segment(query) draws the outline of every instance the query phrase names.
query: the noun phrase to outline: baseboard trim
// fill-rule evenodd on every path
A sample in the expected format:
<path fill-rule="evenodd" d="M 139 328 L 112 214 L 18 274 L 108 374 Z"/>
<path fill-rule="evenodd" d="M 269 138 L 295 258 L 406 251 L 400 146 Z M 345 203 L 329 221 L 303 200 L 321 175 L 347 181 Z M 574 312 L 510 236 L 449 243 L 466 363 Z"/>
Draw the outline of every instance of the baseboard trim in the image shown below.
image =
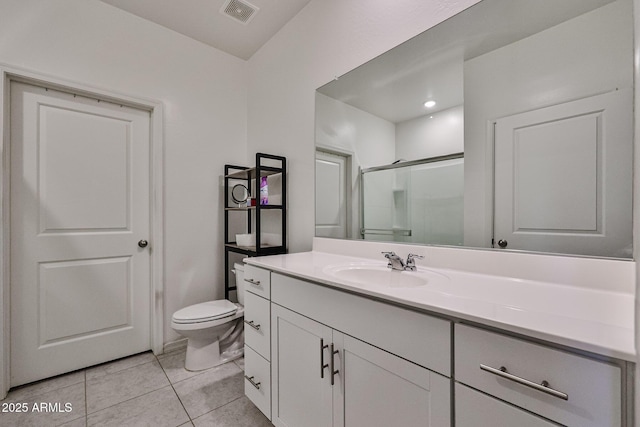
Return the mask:
<path fill-rule="evenodd" d="M 166 343 L 164 344 L 163 349 L 163 353 L 167 353 L 179 350 L 181 350 L 187 347 L 187 338 L 182 338 L 180 339 L 172 342 Z"/>

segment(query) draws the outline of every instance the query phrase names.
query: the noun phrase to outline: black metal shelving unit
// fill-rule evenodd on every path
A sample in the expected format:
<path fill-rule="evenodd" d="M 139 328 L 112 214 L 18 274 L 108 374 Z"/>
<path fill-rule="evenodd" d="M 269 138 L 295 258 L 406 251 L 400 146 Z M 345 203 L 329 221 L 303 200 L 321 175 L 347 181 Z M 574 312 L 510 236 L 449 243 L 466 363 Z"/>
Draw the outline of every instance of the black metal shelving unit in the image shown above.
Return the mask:
<path fill-rule="evenodd" d="M 249 167 L 226 164 L 224 172 L 224 196 L 225 204 L 224 208 L 225 248 L 225 298 L 229 299 L 229 292 L 235 290 L 235 286 L 229 286 L 229 253 L 235 253 L 242 254 L 250 257 L 267 255 L 282 254 L 287 253 L 286 240 L 287 214 L 286 210 L 287 202 L 286 161 L 285 157 L 260 153 L 256 153 L 255 158 L 255 167 Z M 279 211 L 281 215 L 281 224 L 280 228 L 281 238 L 281 245 L 265 245 L 262 241 L 261 230 L 262 216 L 265 211 Z M 280 174 L 281 188 L 281 203 L 276 205 L 272 204 L 260 205 L 259 198 L 260 177 L 277 175 Z M 246 212 L 246 233 L 255 233 L 256 239 L 256 245 L 251 247 L 238 246 L 234 240 L 236 236 L 229 236 L 229 215 L 241 215 Z M 240 207 L 230 206 L 230 189 L 234 181 L 241 183 L 249 190 L 249 197 L 255 197 L 257 201 L 256 206 Z"/>

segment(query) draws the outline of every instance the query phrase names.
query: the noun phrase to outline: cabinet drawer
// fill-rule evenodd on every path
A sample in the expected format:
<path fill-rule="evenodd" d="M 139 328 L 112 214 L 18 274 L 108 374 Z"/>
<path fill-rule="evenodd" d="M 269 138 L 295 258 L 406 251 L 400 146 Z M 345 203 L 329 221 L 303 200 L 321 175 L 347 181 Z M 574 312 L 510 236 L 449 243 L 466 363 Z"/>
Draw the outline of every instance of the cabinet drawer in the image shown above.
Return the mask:
<path fill-rule="evenodd" d="M 455 378 L 460 382 L 562 424 L 582 427 L 621 426 L 621 371 L 620 367 L 507 336 L 464 325 L 456 324 L 455 329 Z M 549 388 L 566 394 L 566 398 L 550 395 L 533 387 L 546 381 Z M 521 378 L 531 382 L 527 385 L 522 383 Z M 504 375 L 505 369 L 510 376 Z"/>
<path fill-rule="evenodd" d="M 283 275 L 272 273 L 272 301 L 324 324 L 422 366 L 450 377 L 451 367 L 451 322 L 407 309 Z"/>
<path fill-rule="evenodd" d="M 245 343 L 264 358 L 270 361 L 270 301 L 250 293 L 245 293 L 245 311 L 244 315 L 245 329 Z"/>
<path fill-rule="evenodd" d="M 270 271 L 249 265 L 245 265 L 244 277 L 245 283 L 245 290 L 270 300 L 271 289 L 270 282 Z"/>
<path fill-rule="evenodd" d="M 460 384 L 455 384 L 455 423 L 456 427 L 486 427 L 507 426 L 530 427 L 555 427 L 558 425 L 547 421 L 530 413 L 474 390 Z"/>
<path fill-rule="evenodd" d="M 270 363 L 249 347 L 245 346 L 245 381 L 244 386 L 245 394 L 268 419 L 271 420 L 271 384 Z"/>

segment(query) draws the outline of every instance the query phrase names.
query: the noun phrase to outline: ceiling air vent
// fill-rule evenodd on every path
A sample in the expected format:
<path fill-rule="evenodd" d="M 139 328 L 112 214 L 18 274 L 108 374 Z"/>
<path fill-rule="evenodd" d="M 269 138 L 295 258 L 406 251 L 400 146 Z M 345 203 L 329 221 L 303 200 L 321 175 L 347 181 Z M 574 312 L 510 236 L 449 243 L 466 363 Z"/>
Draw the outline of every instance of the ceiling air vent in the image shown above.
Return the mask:
<path fill-rule="evenodd" d="M 246 24 L 255 16 L 259 9 L 258 7 L 251 4 L 243 0 L 227 0 L 221 8 L 220 12 L 228 16 L 241 23 Z"/>

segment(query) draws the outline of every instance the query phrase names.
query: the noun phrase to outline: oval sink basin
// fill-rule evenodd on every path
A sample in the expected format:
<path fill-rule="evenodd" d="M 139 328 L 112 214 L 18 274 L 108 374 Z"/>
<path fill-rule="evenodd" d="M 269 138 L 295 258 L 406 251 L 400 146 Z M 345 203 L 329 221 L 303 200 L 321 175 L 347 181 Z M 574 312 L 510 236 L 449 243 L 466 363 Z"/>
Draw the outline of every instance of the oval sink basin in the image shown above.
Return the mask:
<path fill-rule="evenodd" d="M 427 270 L 408 271 L 397 271 L 380 264 L 361 264 L 352 263 L 329 266 L 323 269 L 323 272 L 328 275 L 344 281 L 365 285 L 379 286 L 397 288 L 412 288 L 424 286 L 438 282 L 448 281 L 448 277 L 442 274 Z"/>

